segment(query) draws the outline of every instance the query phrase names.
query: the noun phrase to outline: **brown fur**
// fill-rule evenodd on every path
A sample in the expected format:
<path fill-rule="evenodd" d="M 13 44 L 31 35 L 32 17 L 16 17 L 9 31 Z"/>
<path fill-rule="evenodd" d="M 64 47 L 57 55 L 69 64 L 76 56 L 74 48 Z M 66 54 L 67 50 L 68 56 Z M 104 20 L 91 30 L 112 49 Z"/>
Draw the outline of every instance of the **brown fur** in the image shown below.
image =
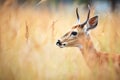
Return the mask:
<path fill-rule="evenodd" d="M 112 53 L 114 54 L 110 53 L 98 52 L 94 47 L 94 46 L 91 40 L 90 36 L 88 36 L 84 33 L 82 28 L 81 28 L 79 24 L 79 26 L 77 25 L 78 26 L 73 26 L 71 31 L 70 31 L 65 35 L 61 38 L 61 43 L 67 42 L 66 47 L 77 47 L 77 44 L 81 44 L 82 45 L 82 49 L 81 47 L 80 50 L 87 64 L 91 70 L 92 71 L 97 68 L 98 72 L 100 71 L 100 73 L 104 75 L 105 74 L 107 74 L 106 71 L 107 73 L 108 71 L 108 75 L 110 70 L 114 70 L 119 76 L 120 74 L 120 55 L 118 54 Z M 78 35 L 75 37 L 71 39 L 70 36 L 70 34 L 75 30 L 79 31 L 78 32 Z M 102 72 L 104 73 L 101 73 Z"/>

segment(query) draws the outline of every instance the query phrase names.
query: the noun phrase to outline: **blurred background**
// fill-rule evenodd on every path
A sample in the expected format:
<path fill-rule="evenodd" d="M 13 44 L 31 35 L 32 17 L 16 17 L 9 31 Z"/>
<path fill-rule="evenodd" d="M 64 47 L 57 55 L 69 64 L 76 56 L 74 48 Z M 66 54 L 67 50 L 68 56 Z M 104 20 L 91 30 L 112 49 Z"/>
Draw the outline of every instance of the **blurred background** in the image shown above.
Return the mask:
<path fill-rule="evenodd" d="M 88 10 L 87 5 L 90 4 L 91 6 L 91 16 L 92 18 L 95 14 L 99 16 L 98 25 L 96 29 L 92 30 L 90 34 L 92 39 L 95 46 L 98 51 L 113 53 L 120 54 L 120 19 L 120 0 L 66 0 L 0 0 L 0 80 L 57 80 L 93 80 L 115 80 L 116 75 L 112 73 L 101 78 L 97 76 L 97 72 L 93 71 L 95 72 L 94 77 L 91 77 L 89 68 L 86 64 L 82 55 L 78 48 L 64 48 L 62 49 L 57 46 L 56 45 L 56 41 L 72 27 L 77 22 L 75 10 L 77 6 L 79 9 L 79 13 L 81 22 L 85 22 L 83 21 L 86 20 Z"/>
<path fill-rule="evenodd" d="M 105 10 L 110 9 L 112 11 L 118 10 L 120 7 L 119 3 L 120 5 L 120 1 L 118 0 L 0 0 L 0 5 L 3 6 L 4 4 L 4 6 L 19 5 L 19 6 L 24 5 L 31 5 L 39 7 L 41 6 L 41 2 L 43 6 L 43 2 L 46 3 L 44 4 L 50 8 L 53 8 L 54 5 L 55 8 L 59 8 L 60 5 L 65 5 L 63 6 L 67 5 L 71 6 L 76 3 L 76 4 L 80 5 L 85 4 L 83 5 L 87 6 L 89 2 L 91 5 L 97 4 L 95 5 L 101 8 L 101 9 L 104 8 L 108 8 Z M 103 4 L 102 5 L 102 6 L 99 5 Z"/>

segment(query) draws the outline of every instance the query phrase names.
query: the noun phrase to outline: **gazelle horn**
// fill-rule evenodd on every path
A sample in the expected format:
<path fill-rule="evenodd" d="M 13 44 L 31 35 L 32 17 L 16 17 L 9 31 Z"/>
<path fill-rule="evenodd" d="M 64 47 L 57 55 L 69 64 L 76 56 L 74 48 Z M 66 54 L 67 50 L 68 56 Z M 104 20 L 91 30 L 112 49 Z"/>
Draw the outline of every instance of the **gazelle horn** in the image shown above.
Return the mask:
<path fill-rule="evenodd" d="M 88 13 L 87 18 L 85 22 L 80 25 L 83 25 L 84 26 L 87 22 L 89 20 L 90 12 L 90 6 L 88 5 L 89 10 Z"/>
<path fill-rule="evenodd" d="M 80 16 L 79 18 L 78 8 L 76 8 L 76 13 L 78 22 L 80 22 Z"/>

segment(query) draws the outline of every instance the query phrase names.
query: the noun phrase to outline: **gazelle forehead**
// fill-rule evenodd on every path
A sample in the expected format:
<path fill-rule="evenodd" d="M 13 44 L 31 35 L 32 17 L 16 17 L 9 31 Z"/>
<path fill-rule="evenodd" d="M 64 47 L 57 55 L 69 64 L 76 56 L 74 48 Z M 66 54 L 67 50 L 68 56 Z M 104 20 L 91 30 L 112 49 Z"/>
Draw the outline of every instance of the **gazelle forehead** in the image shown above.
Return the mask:
<path fill-rule="evenodd" d="M 71 28 L 74 29 L 80 27 L 80 25 L 76 25 Z"/>
<path fill-rule="evenodd" d="M 76 25 L 78 26 L 73 26 L 72 29 L 72 31 L 78 32 L 82 30 L 83 29 L 79 26 L 81 25 Z"/>
<path fill-rule="evenodd" d="M 76 29 L 72 29 L 72 31 L 77 32 L 79 31 L 78 28 L 74 28 Z"/>

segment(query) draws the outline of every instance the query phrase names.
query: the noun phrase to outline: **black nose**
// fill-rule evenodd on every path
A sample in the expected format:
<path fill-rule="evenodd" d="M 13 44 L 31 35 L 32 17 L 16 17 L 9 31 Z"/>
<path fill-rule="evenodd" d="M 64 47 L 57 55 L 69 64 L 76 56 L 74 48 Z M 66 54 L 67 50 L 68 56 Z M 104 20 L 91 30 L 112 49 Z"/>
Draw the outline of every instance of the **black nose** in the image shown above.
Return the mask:
<path fill-rule="evenodd" d="M 59 39 L 56 43 L 56 45 L 59 45 L 57 46 L 62 45 Z"/>

